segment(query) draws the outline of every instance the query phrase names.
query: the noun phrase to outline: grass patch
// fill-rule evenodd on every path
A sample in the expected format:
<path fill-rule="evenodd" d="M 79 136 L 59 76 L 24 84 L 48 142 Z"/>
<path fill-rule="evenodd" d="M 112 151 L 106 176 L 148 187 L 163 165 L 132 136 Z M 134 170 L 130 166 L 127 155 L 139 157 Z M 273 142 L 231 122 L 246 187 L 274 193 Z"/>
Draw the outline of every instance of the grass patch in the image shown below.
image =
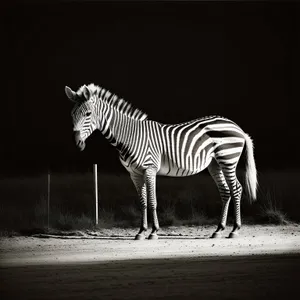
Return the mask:
<path fill-rule="evenodd" d="M 158 212 L 158 215 L 160 226 L 173 226 L 180 225 L 180 223 L 176 215 L 175 210 L 175 206 L 167 206 L 160 212 Z"/>
<path fill-rule="evenodd" d="M 95 210 L 93 183 L 93 173 L 89 173 L 59 174 L 52 173 L 51 179 L 50 227 L 62 230 L 70 230 L 121 227 L 140 227 L 141 217 L 138 196 L 128 174 L 115 175 L 98 173 L 99 199 L 99 225 L 95 226 Z M 197 226 L 213 224 L 218 225 L 222 205 L 218 190 L 211 177 L 204 172 L 198 175 L 180 178 L 157 177 L 158 220 L 161 226 L 193 225 Z M 0 208 L 0 232 L 6 235 L 14 231 L 19 232 L 23 229 L 30 230 L 43 230 L 47 229 L 48 216 L 46 196 L 47 192 L 47 176 L 44 174 L 40 176 L 24 178 L 9 178 L 0 180 L 1 199 Z M 296 222 L 300 222 L 299 203 L 300 195 L 299 182 L 300 172 L 267 172 L 259 174 L 260 191 L 258 195 L 258 201 L 250 204 L 242 198 L 241 206 L 242 222 L 247 223 L 248 218 L 253 223 L 288 224 L 289 220 Z M 231 201 L 228 220 L 232 220 L 234 209 Z M 148 209 L 149 229 L 151 225 L 151 215 Z"/>
<path fill-rule="evenodd" d="M 69 230 L 90 229 L 94 228 L 94 221 L 89 217 L 84 214 L 80 216 L 75 216 L 70 213 L 66 213 L 66 214 L 59 213 L 57 218 L 52 223 L 54 228 L 61 230 Z"/>
<path fill-rule="evenodd" d="M 216 225 L 218 224 L 218 220 L 214 218 L 209 218 L 203 213 L 194 212 L 191 216 L 191 217 L 187 219 L 182 221 L 182 225 L 192 226 L 192 225 L 196 226 L 207 225 Z"/>
<path fill-rule="evenodd" d="M 121 212 L 118 217 L 115 218 L 118 220 L 118 224 L 121 224 L 126 227 L 131 226 L 137 227 L 140 226 L 141 220 L 141 214 L 137 207 L 132 205 L 128 205 L 130 206 L 121 206 Z"/>
<path fill-rule="evenodd" d="M 111 228 L 115 226 L 115 215 L 113 211 L 111 210 L 104 210 L 104 209 L 100 211 L 98 215 L 98 225 L 95 226 L 95 229 L 107 228 Z"/>
<path fill-rule="evenodd" d="M 260 214 L 261 220 L 264 223 L 279 225 L 287 225 L 291 223 L 288 219 L 287 214 L 283 212 L 281 207 L 282 207 L 281 203 L 276 199 L 276 192 L 273 187 L 273 189 L 269 189 L 265 192 L 263 192 L 264 194 L 263 198 L 264 203 L 261 206 L 261 210 Z"/>

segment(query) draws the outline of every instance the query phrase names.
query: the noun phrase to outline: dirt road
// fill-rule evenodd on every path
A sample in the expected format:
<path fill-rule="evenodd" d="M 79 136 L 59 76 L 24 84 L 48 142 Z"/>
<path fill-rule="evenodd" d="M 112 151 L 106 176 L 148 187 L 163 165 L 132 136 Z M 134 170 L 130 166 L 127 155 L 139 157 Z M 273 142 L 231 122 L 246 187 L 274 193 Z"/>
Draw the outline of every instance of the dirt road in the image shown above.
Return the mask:
<path fill-rule="evenodd" d="M 159 298 L 176 299 L 182 298 L 193 299 L 283 299 L 294 293 L 298 293 L 300 273 L 300 226 L 273 227 L 269 226 L 264 227 L 255 226 L 243 228 L 243 236 L 236 239 L 207 239 L 213 228 L 171 228 L 162 232 L 160 241 L 135 241 L 131 239 L 134 231 L 121 231 L 111 238 L 111 231 L 106 231 L 91 239 L 73 239 L 19 237 L 1 239 L 0 247 L 0 272 L 1 276 L 0 295 L 1 299 L 139 299 L 155 299 Z"/>

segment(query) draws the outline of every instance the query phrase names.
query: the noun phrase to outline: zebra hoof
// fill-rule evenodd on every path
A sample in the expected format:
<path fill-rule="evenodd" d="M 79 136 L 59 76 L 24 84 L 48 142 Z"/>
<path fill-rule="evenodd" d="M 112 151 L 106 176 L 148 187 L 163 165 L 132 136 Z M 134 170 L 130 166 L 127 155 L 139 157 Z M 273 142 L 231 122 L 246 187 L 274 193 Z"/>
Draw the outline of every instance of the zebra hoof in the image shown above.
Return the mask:
<path fill-rule="evenodd" d="M 145 235 L 143 234 L 138 234 L 135 236 L 135 240 L 144 240 L 145 239 Z"/>
<path fill-rule="evenodd" d="M 158 235 L 156 234 L 150 234 L 148 238 L 150 240 L 157 240 L 158 239 Z"/>
<path fill-rule="evenodd" d="M 229 238 L 236 238 L 240 235 L 236 232 L 231 232 L 228 237 Z"/>
<path fill-rule="evenodd" d="M 222 233 L 220 232 L 214 232 L 211 237 L 212 238 L 221 238 L 222 237 Z"/>

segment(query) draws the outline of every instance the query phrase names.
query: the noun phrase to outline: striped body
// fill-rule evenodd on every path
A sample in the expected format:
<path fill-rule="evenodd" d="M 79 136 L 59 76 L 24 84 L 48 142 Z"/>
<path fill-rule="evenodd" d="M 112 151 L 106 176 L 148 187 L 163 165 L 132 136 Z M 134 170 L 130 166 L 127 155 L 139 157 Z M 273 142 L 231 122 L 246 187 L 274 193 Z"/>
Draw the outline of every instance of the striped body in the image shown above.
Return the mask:
<path fill-rule="evenodd" d="M 237 162 L 244 147 L 245 140 L 243 131 L 234 123 L 227 119 L 216 116 L 207 117 L 180 124 L 172 125 L 161 124 L 154 121 L 143 121 L 136 124 L 137 129 L 131 137 L 140 143 L 132 144 L 130 149 L 127 148 L 120 152 L 120 159 L 125 168 L 130 172 L 141 174 L 150 166 L 155 167 L 158 175 L 177 177 L 188 176 L 198 173 L 207 168 L 213 158 L 222 156 L 224 161 L 224 159 Z M 129 134 L 125 130 L 124 134 Z"/>
<path fill-rule="evenodd" d="M 76 103 L 72 111 L 75 139 L 78 147 L 83 150 L 85 146 L 85 141 L 97 128 L 119 152 L 120 161 L 129 173 L 139 195 L 142 218 L 141 227 L 136 239 L 144 238 L 144 234 L 147 229 L 147 207 L 151 209 L 153 225 L 149 239 L 156 238 L 159 225 L 157 216 L 156 185 L 156 175 L 180 177 L 196 174 L 207 168 L 218 187 L 223 204 L 222 209 L 221 220 L 212 237 L 219 237 L 221 231 L 225 228 L 230 200 L 233 199 L 235 210 L 235 221 L 233 230 L 230 236 L 234 237 L 241 226 L 240 201 L 243 189 L 236 176 L 236 168 L 242 153 L 246 158 L 245 182 L 249 200 L 256 200 L 257 179 L 252 140 L 239 126 L 230 120 L 219 116 L 210 116 L 179 124 L 163 124 L 147 119 L 147 115 L 103 88 L 91 84 L 87 86 L 82 86 L 76 93 L 66 86 L 65 91 L 69 99 Z"/>

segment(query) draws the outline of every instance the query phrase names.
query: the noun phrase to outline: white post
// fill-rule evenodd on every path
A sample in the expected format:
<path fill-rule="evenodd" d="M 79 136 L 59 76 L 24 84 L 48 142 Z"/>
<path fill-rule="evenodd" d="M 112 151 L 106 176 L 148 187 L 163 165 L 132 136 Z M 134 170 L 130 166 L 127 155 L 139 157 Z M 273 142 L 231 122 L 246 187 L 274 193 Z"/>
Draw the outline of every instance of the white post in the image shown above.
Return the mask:
<path fill-rule="evenodd" d="M 50 169 L 48 169 L 48 174 L 47 178 L 48 176 L 47 184 L 48 182 L 47 187 L 48 192 L 47 195 L 48 193 L 47 198 L 47 224 L 48 230 L 49 232 L 50 223 L 49 225 L 50 221 L 49 223 L 50 207 Z"/>
<path fill-rule="evenodd" d="M 96 225 L 98 225 L 98 183 L 97 164 L 95 164 L 93 165 L 94 175 L 94 184 L 95 200 L 95 211 Z"/>

